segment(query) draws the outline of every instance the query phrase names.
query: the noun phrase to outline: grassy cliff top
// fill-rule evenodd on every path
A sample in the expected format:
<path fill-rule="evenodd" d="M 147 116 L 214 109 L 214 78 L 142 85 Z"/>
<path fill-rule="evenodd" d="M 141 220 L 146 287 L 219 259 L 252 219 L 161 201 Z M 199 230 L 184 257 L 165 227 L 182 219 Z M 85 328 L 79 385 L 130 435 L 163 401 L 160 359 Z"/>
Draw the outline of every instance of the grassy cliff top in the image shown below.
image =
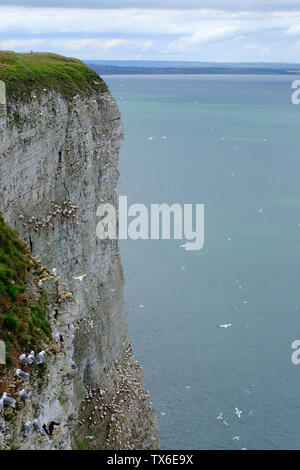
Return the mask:
<path fill-rule="evenodd" d="M 16 53 L 9 51 L 0 51 L 0 79 L 6 83 L 7 97 L 8 101 L 12 99 L 20 98 L 24 100 L 29 99 L 33 91 L 38 93 L 46 89 L 54 90 L 60 93 L 66 98 L 70 98 L 78 94 L 85 94 L 89 95 L 96 91 L 107 91 L 107 87 L 103 80 L 92 70 L 79 60 L 50 53 Z"/>

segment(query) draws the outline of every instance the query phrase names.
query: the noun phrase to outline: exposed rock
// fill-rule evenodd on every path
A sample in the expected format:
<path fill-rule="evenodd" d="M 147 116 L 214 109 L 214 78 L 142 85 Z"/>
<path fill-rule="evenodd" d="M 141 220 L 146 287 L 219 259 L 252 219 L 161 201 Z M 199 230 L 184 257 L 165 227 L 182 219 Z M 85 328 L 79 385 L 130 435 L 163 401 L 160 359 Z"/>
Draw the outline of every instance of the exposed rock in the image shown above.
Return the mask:
<path fill-rule="evenodd" d="M 158 430 L 149 395 L 144 391 L 142 371 L 133 358 L 127 333 L 123 294 L 123 275 L 117 241 L 99 241 L 96 236 L 96 210 L 101 201 L 117 203 L 115 190 L 118 179 L 118 155 L 123 132 L 118 108 L 110 93 L 101 91 L 91 96 L 75 96 L 69 101 L 52 89 L 33 96 L 29 102 L 15 101 L 5 103 L 5 95 L 0 82 L 0 206 L 7 223 L 17 229 L 32 251 L 49 269 L 49 275 L 44 280 L 49 298 L 49 313 L 53 331 L 59 331 L 64 341 L 55 355 L 51 350 L 47 356 L 47 370 L 41 377 L 36 371 L 28 389 L 30 397 L 8 425 L 10 432 L 0 435 L 2 446 L 21 449 L 68 449 L 72 448 L 115 449 L 133 448 L 137 449 L 158 448 Z M 49 437 L 45 432 L 39 433 L 32 428 L 28 437 L 23 438 L 22 427 L 26 421 L 36 419 L 41 424 L 60 423 Z M 84 274 L 88 275 L 80 282 L 72 278 Z M 57 276 L 50 275 L 52 267 L 57 269 Z"/>

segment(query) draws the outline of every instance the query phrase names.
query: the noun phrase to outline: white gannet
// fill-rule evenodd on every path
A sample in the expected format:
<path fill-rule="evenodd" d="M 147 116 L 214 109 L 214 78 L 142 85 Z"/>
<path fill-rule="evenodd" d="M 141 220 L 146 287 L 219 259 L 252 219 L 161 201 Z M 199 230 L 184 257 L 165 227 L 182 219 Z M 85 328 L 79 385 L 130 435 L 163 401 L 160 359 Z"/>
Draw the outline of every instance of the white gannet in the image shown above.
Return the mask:
<path fill-rule="evenodd" d="M 74 280 L 77 280 L 81 282 L 87 275 L 88 274 L 84 274 L 84 275 L 73 277 Z"/>
<path fill-rule="evenodd" d="M 235 413 L 238 417 L 239 419 L 241 416 L 242 413 L 244 413 L 237 408 L 235 408 Z"/>
<path fill-rule="evenodd" d="M 222 325 L 217 326 L 220 328 L 225 328 L 226 329 L 232 326 L 232 324 L 224 324 Z"/>

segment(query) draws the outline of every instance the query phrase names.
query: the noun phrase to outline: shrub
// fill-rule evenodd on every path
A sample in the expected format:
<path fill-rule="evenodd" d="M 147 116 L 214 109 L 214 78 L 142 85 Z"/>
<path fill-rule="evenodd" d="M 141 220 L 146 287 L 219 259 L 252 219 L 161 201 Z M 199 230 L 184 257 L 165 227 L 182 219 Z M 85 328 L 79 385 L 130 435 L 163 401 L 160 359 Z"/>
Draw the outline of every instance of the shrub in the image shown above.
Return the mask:
<path fill-rule="evenodd" d="M 7 289 L 8 293 L 13 301 L 17 301 L 16 300 L 18 296 L 18 292 L 19 293 L 16 285 L 12 283 L 12 284 L 9 285 Z"/>
<path fill-rule="evenodd" d="M 12 315 L 9 313 L 4 316 L 3 323 L 4 328 L 6 328 L 11 331 L 16 331 L 17 323 L 18 323 L 16 318 Z"/>

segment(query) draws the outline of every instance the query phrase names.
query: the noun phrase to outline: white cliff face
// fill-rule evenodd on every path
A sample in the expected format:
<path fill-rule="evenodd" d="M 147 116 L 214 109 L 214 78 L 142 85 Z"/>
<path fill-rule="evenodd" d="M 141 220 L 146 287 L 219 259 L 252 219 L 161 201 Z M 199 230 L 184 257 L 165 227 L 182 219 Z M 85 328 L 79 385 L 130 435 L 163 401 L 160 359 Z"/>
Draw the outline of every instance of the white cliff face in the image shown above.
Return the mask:
<path fill-rule="evenodd" d="M 39 406 L 34 415 L 29 399 L 22 410 L 15 426 L 38 417 L 41 424 L 53 421 L 62 423 L 51 437 L 28 438 L 17 441 L 17 448 L 93 448 L 97 449 L 158 448 L 157 425 L 149 397 L 143 387 L 143 379 L 140 367 L 134 360 L 127 335 L 125 312 L 123 300 L 123 276 L 117 241 L 101 241 L 96 237 L 97 207 L 104 202 L 116 203 L 116 186 L 118 179 L 118 155 L 123 133 L 119 112 L 115 102 L 109 92 L 100 92 L 88 97 L 78 96 L 67 102 L 59 94 L 49 90 L 38 96 L 34 94 L 28 103 L 17 102 L 5 104 L 5 95 L 0 84 L 0 208 L 7 223 L 18 230 L 34 254 L 49 268 L 55 268 L 62 281 L 56 280 L 58 287 L 61 281 L 66 283 L 66 291 L 72 292 L 73 298 L 62 302 L 51 292 L 53 281 L 49 281 L 51 302 L 49 308 L 52 326 L 62 332 L 65 338 L 63 351 L 51 359 L 48 372 L 40 384 L 40 392 L 32 390 L 32 394 L 39 393 Z M 73 359 L 79 371 L 68 370 Z M 72 278 L 83 274 L 87 275 L 81 282 Z"/>

